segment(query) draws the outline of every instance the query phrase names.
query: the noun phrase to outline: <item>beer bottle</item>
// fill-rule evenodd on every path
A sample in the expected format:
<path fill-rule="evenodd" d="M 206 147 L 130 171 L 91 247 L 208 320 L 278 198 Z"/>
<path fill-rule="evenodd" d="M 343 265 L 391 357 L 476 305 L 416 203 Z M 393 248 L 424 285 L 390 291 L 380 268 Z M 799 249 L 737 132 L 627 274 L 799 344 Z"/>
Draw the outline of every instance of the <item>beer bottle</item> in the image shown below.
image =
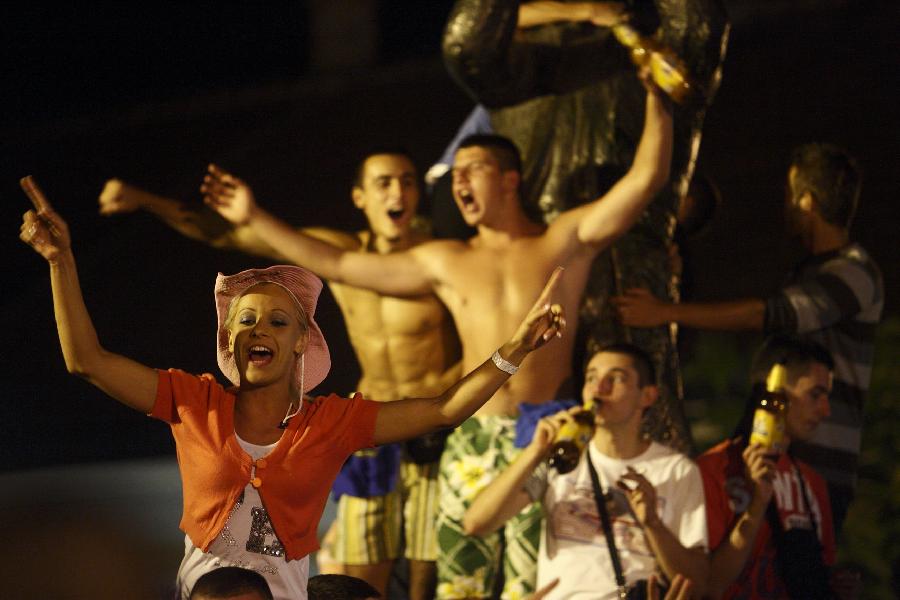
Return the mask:
<path fill-rule="evenodd" d="M 691 94 L 693 90 L 686 65 L 672 50 L 661 45 L 652 38 L 643 35 L 629 23 L 620 23 L 612 26 L 612 31 L 617 40 L 628 49 L 632 60 L 639 68 L 648 66 L 650 76 L 656 85 L 668 95 L 674 101 L 682 105 Z"/>
<path fill-rule="evenodd" d="M 788 399 L 784 391 L 784 387 L 786 380 L 786 369 L 783 364 L 777 363 L 771 368 L 766 381 L 766 391 L 760 399 L 754 412 L 752 428 L 749 441 L 750 444 L 758 444 L 773 453 L 781 453 L 786 449 L 785 438 L 785 419 Z"/>
<path fill-rule="evenodd" d="M 586 402 L 582 410 L 573 415 L 573 420 L 564 423 L 558 432 L 550 449 L 548 464 L 562 474 L 572 471 L 578 463 L 582 452 L 589 442 L 593 434 L 594 428 L 594 415 L 592 409 L 592 402 Z"/>

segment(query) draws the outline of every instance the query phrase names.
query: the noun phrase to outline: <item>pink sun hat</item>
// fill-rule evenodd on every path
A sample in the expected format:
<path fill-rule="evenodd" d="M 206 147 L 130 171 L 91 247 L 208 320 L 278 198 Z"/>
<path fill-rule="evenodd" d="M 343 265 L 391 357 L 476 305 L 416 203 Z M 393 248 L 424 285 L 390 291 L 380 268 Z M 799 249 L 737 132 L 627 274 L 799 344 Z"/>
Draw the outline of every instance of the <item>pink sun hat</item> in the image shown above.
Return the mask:
<path fill-rule="evenodd" d="M 304 372 L 296 369 L 295 382 L 298 389 L 302 382 L 304 394 L 322 382 L 329 372 L 331 364 L 330 356 L 326 341 L 314 318 L 317 300 L 322 288 L 322 281 L 309 271 L 298 266 L 278 265 L 263 269 L 251 269 L 227 276 L 219 272 L 215 286 L 215 297 L 217 316 L 217 360 L 222 373 L 236 386 L 240 384 L 240 378 L 233 354 L 229 349 L 228 333 L 225 322 L 231 302 L 252 286 L 263 283 L 272 283 L 283 287 L 301 308 L 307 318 L 309 339 L 303 358 Z"/>

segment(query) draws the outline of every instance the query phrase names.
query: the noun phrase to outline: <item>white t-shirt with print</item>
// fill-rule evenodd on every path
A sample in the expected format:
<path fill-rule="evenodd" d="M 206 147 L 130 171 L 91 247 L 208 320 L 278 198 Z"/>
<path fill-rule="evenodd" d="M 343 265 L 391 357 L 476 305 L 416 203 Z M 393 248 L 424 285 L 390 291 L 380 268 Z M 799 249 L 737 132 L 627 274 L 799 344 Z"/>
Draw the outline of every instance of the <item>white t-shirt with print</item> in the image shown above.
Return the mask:
<path fill-rule="evenodd" d="M 546 599 L 614 599 L 618 596 L 615 575 L 595 502 L 586 456 L 582 454 L 578 466 L 571 472 L 562 476 L 542 463 L 525 483 L 526 491 L 534 500 L 543 500 L 545 515 L 538 560 L 538 589 L 556 578 L 561 580 Z M 708 546 L 703 486 L 698 466 L 686 456 L 654 441 L 642 455 L 627 460 L 613 459 L 602 454 L 590 443 L 589 450 L 603 490 L 613 494 L 608 506 L 616 545 L 627 584 L 647 578 L 655 571 L 656 562 L 645 536 L 624 495 L 615 485 L 630 465 L 656 488 L 660 519 L 687 548 Z"/>
<path fill-rule="evenodd" d="M 309 568 L 309 557 L 286 562 L 283 546 L 276 536 L 267 513 L 256 488 L 248 483 L 235 505 L 225 525 L 206 553 L 194 546 L 189 537 L 185 536 L 185 555 L 178 572 L 177 582 L 182 598 L 187 599 L 194 584 L 200 576 L 219 567 L 232 566 L 254 570 L 266 578 L 274 598 L 306 600 Z M 276 444 L 264 446 L 252 444 L 236 436 L 241 447 L 254 461 L 263 458 L 275 448 Z M 251 479 L 256 475 L 252 472 Z"/>

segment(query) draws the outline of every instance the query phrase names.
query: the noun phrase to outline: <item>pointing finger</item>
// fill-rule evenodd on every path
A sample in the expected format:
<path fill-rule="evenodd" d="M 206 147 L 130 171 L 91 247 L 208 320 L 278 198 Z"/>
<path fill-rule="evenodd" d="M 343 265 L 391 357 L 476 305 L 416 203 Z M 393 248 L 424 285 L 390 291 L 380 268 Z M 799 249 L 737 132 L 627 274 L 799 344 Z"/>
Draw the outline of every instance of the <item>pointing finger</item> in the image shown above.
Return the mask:
<path fill-rule="evenodd" d="M 539 305 L 544 305 L 548 303 L 553 293 L 564 270 L 564 267 L 556 267 L 553 271 L 541 293 L 536 304 Z M 559 306 L 558 304 L 553 306 Z"/>
<path fill-rule="evenodd" d="M 52 207 L 44 194 L 33 177 L 29 175 L 20 179 L 20 186 L 32 202 L 35 207 L 38 216 L 43 217 L 53 212 Z M 45 220 L 52 235 L 58 237 L 62 236 L 60 230 L 50 218 L 46 218 Z"/>
<path fill-rule="evenodd" d="M 32 202 L 35 208 L 39 213 L 48 210 L 53 210 L 37 183 L 31 175 L 28 175 L 20 179 L 20 186 Z"/>

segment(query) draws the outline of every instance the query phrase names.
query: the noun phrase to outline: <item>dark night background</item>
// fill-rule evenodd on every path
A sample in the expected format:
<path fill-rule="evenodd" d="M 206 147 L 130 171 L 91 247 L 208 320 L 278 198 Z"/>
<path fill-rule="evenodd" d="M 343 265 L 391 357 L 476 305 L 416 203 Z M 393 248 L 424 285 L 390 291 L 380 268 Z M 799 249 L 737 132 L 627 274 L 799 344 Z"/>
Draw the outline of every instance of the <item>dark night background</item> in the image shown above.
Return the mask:
<path fill-rule="evenodd" d="M 348 7 L 367 6 L 377 34 L 370 49 L 341 66 L 340 51 L 366 42 L 312 23 L 315 2 L 248 4 L 91 7 L 32 5 L 4 18 L 3 110 L 0 114 L 0 190 L 5 208 L 0 246 L 6 261 L 2 301 L 7 318 L 3 333 L 2 469 L 12 469 L 172 452 L 167 428 L 117 405 L 87 384 L 66 374 L 56 338 L 46 264 L 16 239 L 20 215 L 29 206 L 16 181 L 33 173 L 70 225 L 87 302 L 104 346 L 155 366 L 214 372 L 212 284 L 217 271 L 232 272 L 261 263 L 252 257 L 217 251 L 180 237 L 144 213 L 104 219 L 97 214 L 96 198 L 106 178 L 118 177 L 162 194 L 199 202 L 197 189 L 207 161 L 216 161 L 250 181 L 262 203 L 292 222 L 350 228 L 365 225 L 349 201 L 349 178 L 357 157 L 370 145 L 403 142 L 424 170 L 439 154 L 472 104 L 444 72 L 439 57 L 440 32 L 451 2 L 392 1 L 343 3 Z M 723 298 L 771 292 L 798 254 L 782 241 L 780 213 L 785 164 L 791 146 L 810 140 L 834 140 L 858 156 L 866 177 L 854 235 L 874 254 L 886 275 L 888 314 L 897 314 L 896 227 L 898 214 L 897 9 L 893 2 L 727 2 L 734 22 L 722 87 L 706 121 L 699 167 L 719 183 L 726 203 L 709 230 L 694 246 L 696 297 Z M 350 391 L 358 374 L 334 302 L 326 295 L 318 312 L 333 350 L 335 369 L 320 389 Z"/>
<path fill-rule="evenodd" d="M 230 273 L 262 263 L 242 254 L 217 251 L 180 237 L 147 214 L 100 217 L 96 200 L 105 180 L 114 176 L 164 195 L 199 203 L 198 189 L 207 162 L 216 161 L 249 181 L 261 203 L 293 223 L 350 228 L 365 226 L 349 198 L 351 173 L 359 156 L 372 145 L 403 143 L 417 159 L 422 172 L 436 159 L 472 105 L 470 99 L 449 79 L 438 56 L 441 32 L 450 0 L 313 0 L 273 3 L 116 5 L 25 3 L 0 13 L 2 95 L 0 99 L 0 252 L 4 258 L 2 295 L 2 400 L 0 404 L 0 482 L 10 502 L 49 508 L 24 519 L 0 504 L 5 532 L 15 524 L 41 555 L 59 539 L 52 518 L 36 535 L 30 523 L 56 513 L 69 516 L 100 507 L 112 522 L 135 524 L 130 510 L 153 514 L 140 522 L 159 535 L 123 533 L 147 554 L 139 569 L 166 583 L 180 559 L 180 538 L 175 526 L 179 502 L 169 428 L 123 407 L 65 371 L 55 332 L 46 263 L 17 239 L 21 214 L 31 206 L 18 187 L 18 178 L 33 173 L 70 226 L 86 300 L 104 346 L 156 367 L 215 373 L 213 283 L 217 271 Z M 858 157 L 866 178 L 853 234 L 881 264 L 887 289 L 886 319 L 899 317 L 896 227 L 900 224 L 897 97 L 900 11 L 894 0 L 729 0 L 733 26 L 722 86 L 706 120 L 698 168 L 719 184 L 725 203 L 708 230 L 692 244 L 694 297 L 713 300 L 771 293 L 800 254 L 783 240 L 781 214 L 786 163 L 792 146 L 814 140 L 837 142 Z M 334 370 L 318 390 L 350 392 L 359 374 L 336 306 L 326 291 L 316 314 L 332 349 Z M 758 339 L 755 335 L 699 334 L 693 348 L 719 348 L 726 338 L 741 362 Z M 709 363 L 710 351 L 685 356 L 685 369 L 709 380 L 730 377 Z M 66 506 L 73 488 L 95 488 L 94 497 Z M 166 495 L 166 511 L 149 508 L 158 501 L 147 489 Z M 77 485 L 65 480 L 65 465 L 83 465 L 70 470 Z M 688 397 L 710 391 L 687 388 Z"/>

